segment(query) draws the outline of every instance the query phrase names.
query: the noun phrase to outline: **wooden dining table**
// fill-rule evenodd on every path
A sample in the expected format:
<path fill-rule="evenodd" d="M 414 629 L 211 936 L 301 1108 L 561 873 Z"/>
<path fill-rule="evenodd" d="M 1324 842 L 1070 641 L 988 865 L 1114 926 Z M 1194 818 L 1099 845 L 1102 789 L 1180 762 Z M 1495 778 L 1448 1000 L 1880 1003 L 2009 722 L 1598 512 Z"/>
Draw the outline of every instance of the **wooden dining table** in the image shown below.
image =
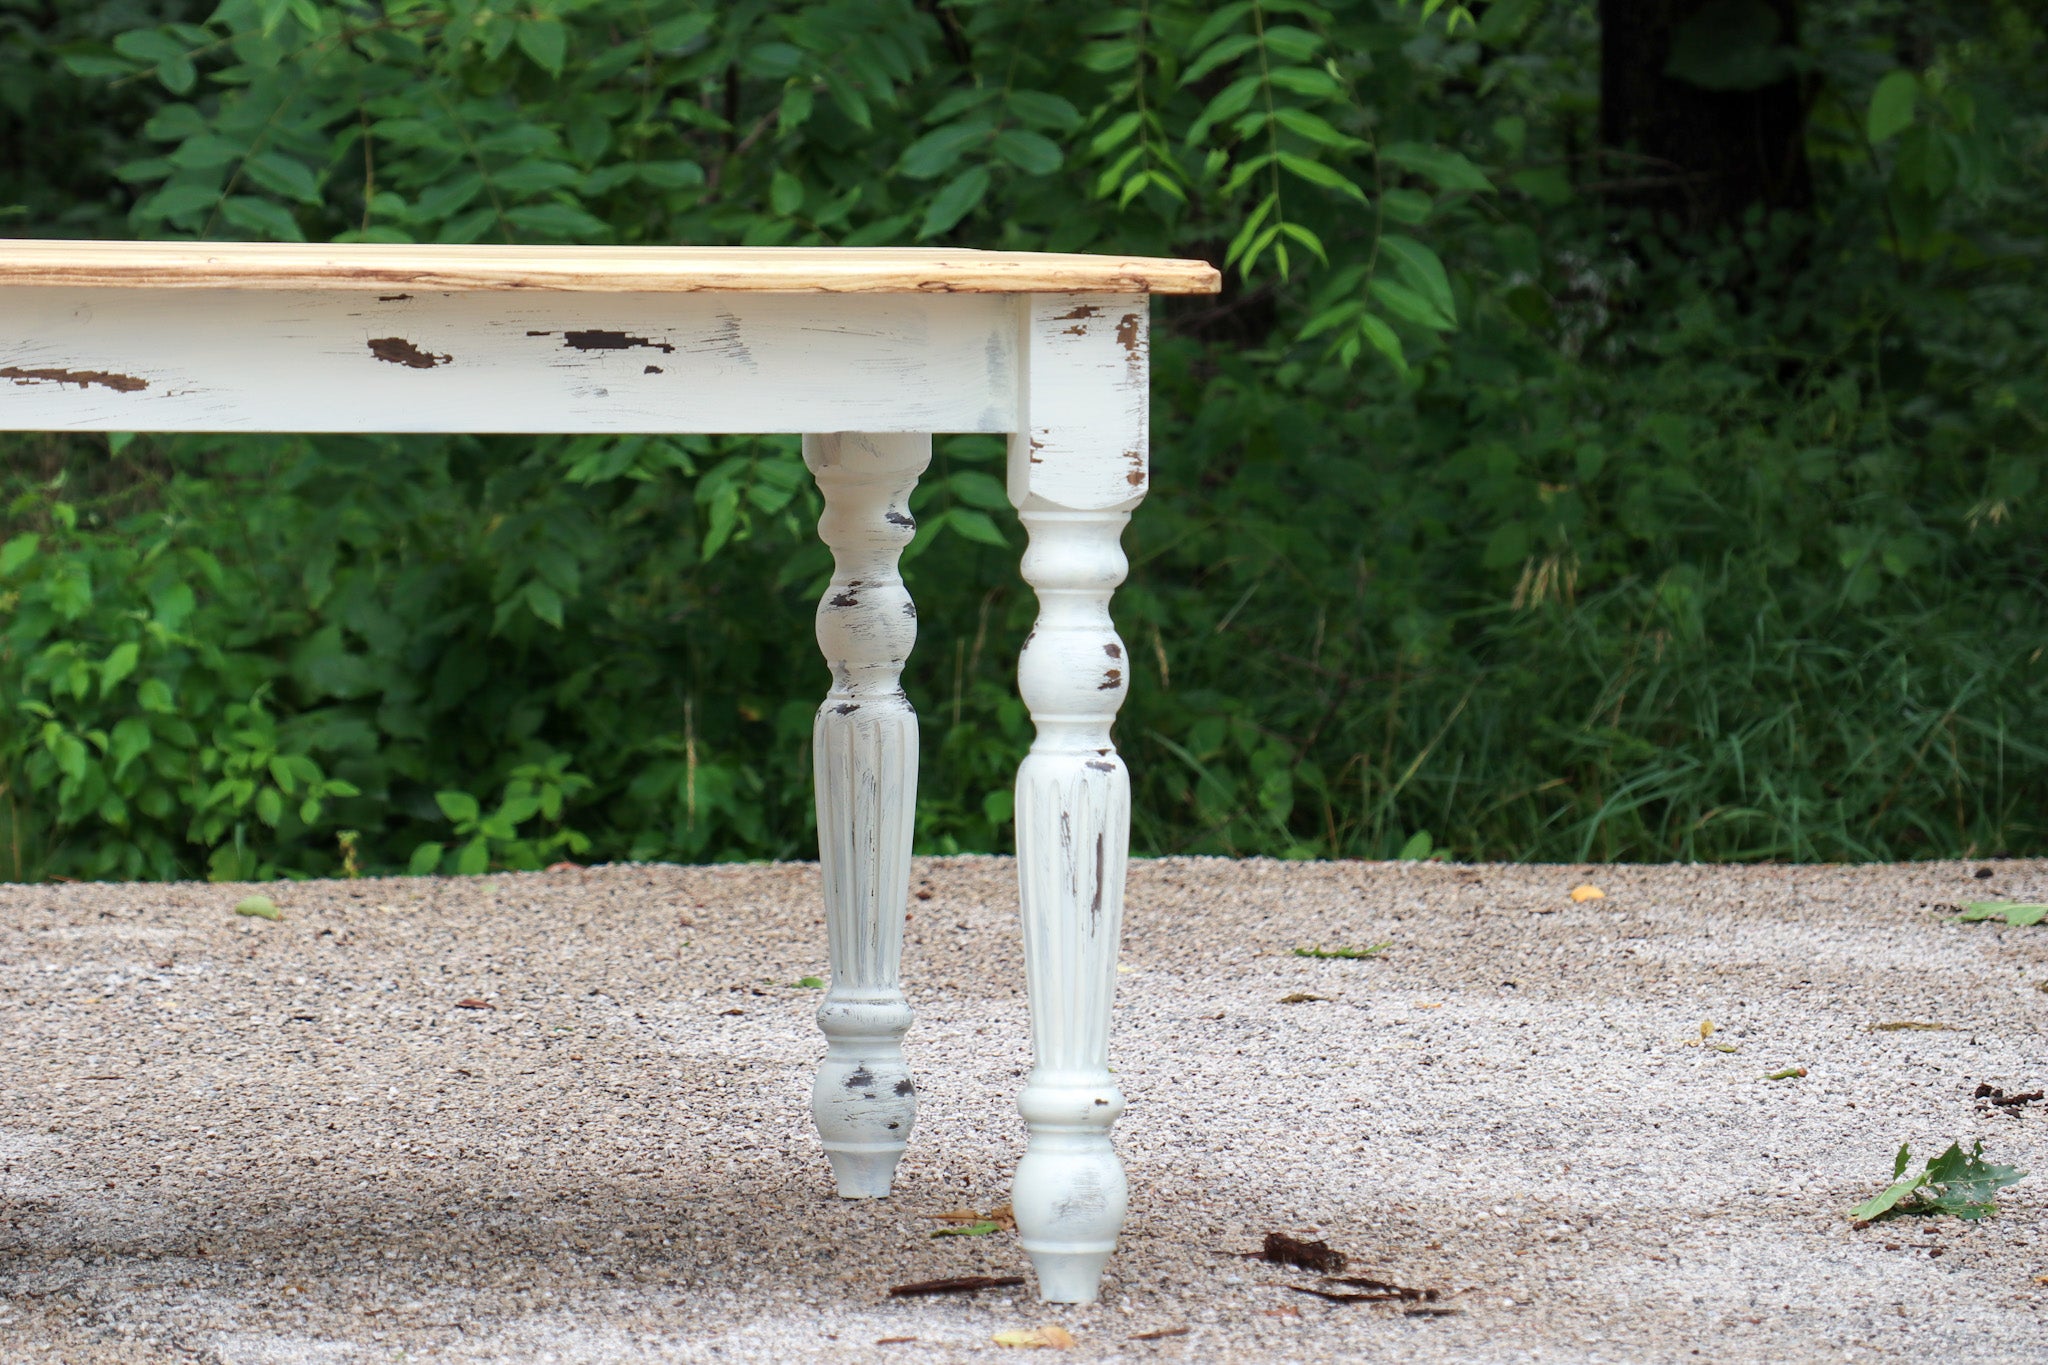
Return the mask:
<path fill-rule="evenodd" d="M 915 528 L 908 503 L 937 432 L 1007 435 L 1007 493 L 1028 535 L 1021 573 L 1037 594 L 1038 618 L 1019 659 L 1019 687 L 1036 729 L 1015 788 L 1016 843 L 1034 1065 L 1018 1101 L 1030 1135 L 1012 1187 L 1015 1222 L 1045 1300 L 1092 1302 L 1127 1211 L 1127 1183 L 1109 1133 L 1125 1105 L 1107 1064 L 1128 844 L 1131 784 L 1110 728 L 1130 684 L 1131 661 L 1108 610 L 1127 568 L 1119 537 L 1148 488 L 1150 295 L 1216 293 L 1220 276 L 1204 261 L 962 250 L 421 245 L 0 240 L 0 430 L 260 433 L 798 433 L 824 503 L 818 530 L 836 565 L 816 613 L 816 635 L 832 680 L 813 727 L 814 769 L 831 977 L 817 1020 L 826 1038 L 811 1109 L 842 1197 L 886 1197 L 918 1113 L 917 1087 L 902 1047 L 912 1016 L 899 983 L 915 817 L 919 725 L 900 682 L 918 616 L 897 566 Z"/>

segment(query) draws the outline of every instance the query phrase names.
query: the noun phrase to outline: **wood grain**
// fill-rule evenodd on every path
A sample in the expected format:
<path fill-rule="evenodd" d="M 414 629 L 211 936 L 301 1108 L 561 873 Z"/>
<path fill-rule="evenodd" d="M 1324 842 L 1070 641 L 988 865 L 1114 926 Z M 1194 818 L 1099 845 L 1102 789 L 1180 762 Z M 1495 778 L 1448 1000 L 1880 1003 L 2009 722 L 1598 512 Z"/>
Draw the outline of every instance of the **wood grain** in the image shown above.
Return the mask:
<path fill-rule="evenodd" d="M 961 250 L 330 244 L 80 241 L 0 239 L 0 285 L 390 291 L 540 290 L 578 292 L 1013 293 L 1018 292 L 1208 294 L 1220 290 L 1219 272 L 1203 261 L 1088 255 Z"/>

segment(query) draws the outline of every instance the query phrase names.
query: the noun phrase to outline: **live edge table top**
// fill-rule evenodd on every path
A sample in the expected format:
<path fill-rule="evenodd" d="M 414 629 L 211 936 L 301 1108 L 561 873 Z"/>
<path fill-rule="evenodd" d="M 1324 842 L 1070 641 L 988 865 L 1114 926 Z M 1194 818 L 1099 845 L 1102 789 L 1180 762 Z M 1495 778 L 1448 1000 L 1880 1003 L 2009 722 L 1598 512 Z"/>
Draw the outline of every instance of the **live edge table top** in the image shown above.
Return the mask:
<path fill-rule="evenodd" d="M 1206 261 L 960 249 L 631 247 L 81 241 L 0 239 L 0 286 L 49 286 L 317 290 L 420 288 L 442 291 L 530 290 L 603 293 L 722 292 L 861 294 L 1031 293 L 1210 294 L 1220 290 L 1219 272 Z"/>

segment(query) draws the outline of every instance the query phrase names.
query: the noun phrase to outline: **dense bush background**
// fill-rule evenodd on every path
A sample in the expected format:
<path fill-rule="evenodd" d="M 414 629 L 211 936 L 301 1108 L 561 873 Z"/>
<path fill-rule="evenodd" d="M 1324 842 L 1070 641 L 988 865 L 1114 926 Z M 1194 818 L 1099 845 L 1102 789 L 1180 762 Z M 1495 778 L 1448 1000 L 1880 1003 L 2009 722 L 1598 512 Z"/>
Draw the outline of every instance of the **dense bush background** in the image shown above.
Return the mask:
<path fill-rule="evenodd" d="M 1878 0 L 1657 0 L 1682 22 L 1668 52 L 1620 54 L 1706 92 L 1795 91 L 1809 194 L 1727 209 L 1667 159 L 1601 143 L 1600 16 L 1587 1 L 1080 4 L 1064 0 L 597 0 L 0 4 L 0 232 L 21 236 L 860 245 L 926 243 L 1227 257 L 1226 295 L 1156 305 L 1155 491 L 1125 539 L 1135 570 L 1116 612 L 1138 668 L 1118 736 L 1136 774 L 1139 851 L 1574 859 L 1852 859 L 2048 852 L 2048 541 L 2039 530 L 2048 403 L 2048 100 L 2042 20 L 2021 0 L 1931 6 Z M 258 876 L 601 860 L 813 857 L 807 727 L 826 680 L 807 623 L 829 561 L 810 533 L 819 504 L 792 441 L 0 436 L 0 878 Z M 920 845 L 929 852 L 1007 847 L 1010 777 L 1030 733 L 1010 677 L 1032 610 L 992 440 L 947 438 L 915 504 L 922 525 L 906 567 L 925 629 L 907 681 L 927 724 Z"/>

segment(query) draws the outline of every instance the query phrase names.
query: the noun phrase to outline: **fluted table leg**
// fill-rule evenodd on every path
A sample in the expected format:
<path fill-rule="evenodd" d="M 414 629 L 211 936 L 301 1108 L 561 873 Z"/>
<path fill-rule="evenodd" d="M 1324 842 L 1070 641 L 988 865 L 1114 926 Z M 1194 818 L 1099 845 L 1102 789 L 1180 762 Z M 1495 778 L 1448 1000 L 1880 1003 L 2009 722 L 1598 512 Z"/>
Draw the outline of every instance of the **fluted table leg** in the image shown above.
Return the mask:
<path fill-rule="evenodd" d="M 813 1113 L 842 1198 L 886 1197 L 915 1120 L 917 1091 L 900 1046 L 912 1017 L 898 980 L 913 833 L 918 754 L 917 718 L 900 685 L 900 674 L 916 636 L 915 608 L 898 574 L 898 559 L 914 530 L 907 500 L 932 451 L 930 435 L 839 433 L 804 437 L 804 454 L 826 500 L 818 531 L 836 558 L 832 582 L 818 608 L 815 633 L 832 673 L 832 686 L 814 724 L 814 770 L 832 981 L 816 1018 L 829 1042 L 813 1089 Z"/>

